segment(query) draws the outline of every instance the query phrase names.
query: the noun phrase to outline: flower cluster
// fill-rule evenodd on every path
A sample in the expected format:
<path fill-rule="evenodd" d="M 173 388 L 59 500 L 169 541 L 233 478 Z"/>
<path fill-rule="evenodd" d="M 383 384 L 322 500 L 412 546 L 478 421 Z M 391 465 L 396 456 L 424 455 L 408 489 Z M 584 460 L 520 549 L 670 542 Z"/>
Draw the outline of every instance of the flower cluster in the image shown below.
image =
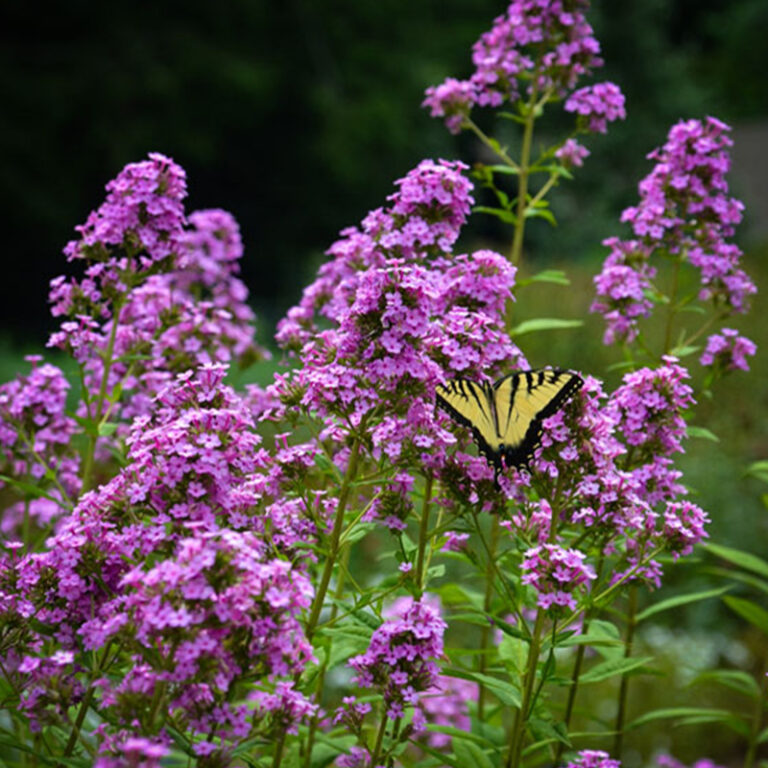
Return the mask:
<path fill-rule="evenodd" d="M 53 279 L 50 296 L 53 315 L 65 317 L 48 344 L 68 351 L 83 367 L 85 388 L 95 396 L 81 406 L 78 416 L 89 421 L 110 420 L 125 423 L 150 410 L 153 397 L 175 374 L 210 362 L 251 361 L 264 353 L 254 342 L 253 311 L 247 306 L 247 289 L 236 276 L 243 250 L 237 225 L 231 215 L 221 210 L 197 211 L 185 219 L 182 201 L 186 189 L 183 169 L 161 155 L 150 155 L 150 160 L 128 166 L 107 187 L 107 200 L 80 230 L 82 238 L 67 245 L 68 256 L 86 261 L 85 279 Z"/>
<path fill-rule="evenodd" d="M 158 696 L 194 737 L 216 732 L 218 738 L 234 744 L 251 734 L 250 705 L 232 698 L 239 685 L 245 680 L 260 684 L 253 698 L 266 716 L 262 721 L 289 727 L 314 710 L 304 696 L 281 685 L 278 678 L 298 674 L 313 656 L 298 620 L 314 593 L 306 575 L 289 561 L 275 557 L 263 534 L 272 521 L 256 516 L 256 509 L 268 510 L 269 487 L 279 482 L 256 433 L 248 407 L 223 381 L 226 367 L 214 364 L 179 376 L 159 392 L 152 415 L 137 418 L 131 427 L 127 465 L 107 484 L 84 495 L 43 552 L 3 563 L 0 625 L 25 627 L 15 646 L 27 652 L 21 662 L 11 660 L 31 718 L 52 718 L 62 682 L 43 668 L 52 640 L 68 651 L 101 651 L 120 646 L 131 668 L 120 679 L 101 680 L 100 707 L 111 712 L 111 721 L 130 728 L 136 721 L 152 734 Z M 219 748 L 206 741 L 198 744 L 200 754 Z M 276 534 L 285 532 L 291 521 L 274 523 Z M 35 615 L 34 625 L 23 617 Z"/>
<path fill-rule="evenodd" d="M 756 354 L 756 345 L 746 337 L 740 336 L 735 329 L 723 328 L 720 334 L 716 334 L 709 336 L 705 350 L 699 361 L 702 366 L 710 367 L 719 372 L 738 370 L 749 371 L 747 357 Z"/>
<path fill-rule="evenodd" d="M 566 768 L 620 768 L 621 764 L 620 761 L 611 758 L 607 752 L 600 750 L 581 750 L 576 757 L 568 761 Z"/>
<path fill-rule="evenodd" d="M 18 502 L 3 512 L 1 527 L 6 537 L 18 534 L 25 515 L 44 528 L 62 513 L 71 498 L 80 491 L 79 457 L 72 447 L 72 437 L 78 430 L 76 422 L 66 414 L 66 401 L 69 384 L 59 367 L 48 364 L 39 365 L 41 357 L 30 356 L 25 359 L 33 365 L 30 373 L 0 386 L 0 466 L 4 475 L 36 485 L 41 491 L 40 497 L 26 502 Z"/>
<path fill-rule="evenodd" d="M 626 241 L 610 238 L 604 242 L 611 250 L 600 275 L 595 278 L 597 298 L 591 310 L 604 314 L 607 325 L 605 343 L 631 341 L 637 336 L 639 318 L 649 315 L 652 306 L 647 296 L 656 269 L 648 263 L 654 253 L 665 254 L 676 260 L 689 263 L 700 270 L 701 280 L 699 300 L 711 302 L 720 312 L 728 314 L 746 312 L 749 306 L 748 299 L 757 289 L 740 266 L 741 250 L 727 241 L 742 218 L 743 204 L 729 195 L 726 174 L 730 165 L 729 150 L 733 141 L 728 137 L 729 126 L 709 116 L 705 121 L 691 120 L 681 122 L 672 127 L 665 144 L 648 155 L 656 163 L 654 169 L 639 185 L 640 203 L 624 210 L 621 220 L 631 225 L 635 239 Z"/>
<path fill-rule="evenodd" d="M 618 86 L 610 82 L 604 82 L 582 88 L 572 93 L 566 101 L 564 108 L 566 112 L 576 113 L 579 117 L 581 127 L 584 131 L 605 133 L 607 129 L 607 123 L 626 118 L 625 98 Z"/>
<path fill-rule="evenodd" d="M 469 732 L 471 725 L 468 706 L 470 701 L 476 701 L 478 696 L 478 687 L 476 683 L 460 678 L 448 677 L 440 674 L 437 679 L 435 685 L 427 690 L 420 698 L 419 705 L 424 712 L 427 721 L 434 725 L 450 727 Z M 450 735 L 437 731 L 430 731 L 426 737 L 426 744 L 436 749 L 442 749 L 450 746 L 452 739 Z"/>
<path fill-rule="evenodd" d="M 418 602 L 409 600 L 401 610 L 374 630 L 367 652 L 349 659 L 349 665 L 357 672 L 356 681 L 363 688 L 375 687 L 382 693 L 387 716 L 393 720 L 402 719 L 406 706 L 414 706 L 420 701 L 419 693 L 426 691 L 438 683 L 438 667 L 436 662 L 443 654 L 443 635 L 446 625 L 436 609 L 423 600 Z"/>
<path fill-rule="evenodd" d="M 555 544 L 544 544 L 532 548 L 527 551 L 521 565 L 523 583 L 532 585 L 538 594 L 536 603 L 545 610 L 553 606 L 564 607 L 574 610 L 578 604 L 573 593 L 579 587 L 595 579 L 596 575 L 594 569 L 585 562 L 585 554 L 575 549 L 567 549 Z"/>
<path fill-rule="evenodd" d="M 659 755 L 656 759 L 656 761 L 658 768 L 686 768 L 685 765 L 670 755 Z M 724 768 L 724 767 L 716 764 L 711 759 L 703 758 L 694 762 L 691 768 Z"/>
<path fill-rule="evenodd" d="M 505 101 L 516 102 L 525 86 L 529 95 L 561 97 L 574 88 L 578 79 L 603 63 L 599 56 L 600 47 L 585 16 L 588 1 L 565 2 L 558 0 L 512 0 L 505 14 L 495 19 L 492 28 L 481 36 L 473 47 L 474 74 L 466 81 L 449 78 L 439 86 L 427 88 L 423 106 L 429 107 L 432 116 L 445 118 L 447 127 L 454 133 L 458 132 L 474 106 L 501 106 Z M 608 120 L 615 101 L 612 93 L 608 99 L 601 93 L 596 96 L 604 106 L 602 113 Z"/>
<path fill-rule="evenodd" d="M 282 346 L 296 352 L 317 332 L 316 314 L 337 324 L 354 301 L 362 273 L 385 265 L 387 259 L 423 260 L 448 255 L 470 211 L 472 184 L 461 172 L 467 167 L 459 162 L 425 160 L 396 183 L 398 190 L 389 197 L 390 205 L 373 211 L 363 220 L 361 229 L 353 227 L 344 230 L 341 237 L 327 252 L 333 259 L 321 267 L 318 278 L 305 289 L 300 304 L 290 310 L 287 315 L 278 325 L 277 341 Z"/>

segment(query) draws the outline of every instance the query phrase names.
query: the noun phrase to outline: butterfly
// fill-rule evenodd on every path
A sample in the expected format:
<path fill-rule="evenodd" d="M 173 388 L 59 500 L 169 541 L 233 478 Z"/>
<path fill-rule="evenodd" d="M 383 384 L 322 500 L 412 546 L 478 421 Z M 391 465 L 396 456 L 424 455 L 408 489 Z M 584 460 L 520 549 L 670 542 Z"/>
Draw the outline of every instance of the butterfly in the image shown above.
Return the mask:
<path fill-rule="evenodd" d="M 542 369 L 512 373 L 503 377 L 493 384 L 456 378 L 436 388 L 436 404 L 446 411 L 459 423 L 470 428 L 481 452 L 494 467 L 497 479 L 503 467 L 527 468 L 536 448 L 540 445 L 543 420 L 557 412 L 583 384 L 582 378 L 573 372 L 554 369 Z"/>

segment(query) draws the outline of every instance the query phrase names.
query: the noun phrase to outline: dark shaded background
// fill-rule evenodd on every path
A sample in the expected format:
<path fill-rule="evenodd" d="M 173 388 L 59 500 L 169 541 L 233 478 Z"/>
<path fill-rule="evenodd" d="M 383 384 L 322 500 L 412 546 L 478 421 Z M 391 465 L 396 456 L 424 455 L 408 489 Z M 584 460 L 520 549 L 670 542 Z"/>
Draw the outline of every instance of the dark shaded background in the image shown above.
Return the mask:
<path fill-rule="evenodd" d="M 234 212 L 241 225 L 247 252 L 242 268 L 255 305 L 267 329 L 296 298 L 339 229 L 356 222 L 390 193 L 392 182 L 427 155 L 470 158 L 476 147 L 469 137 L 453 138 L 419 106 L 424 88 L 450 75 L 464 77 L 470 73 L 470 46 L 506 4 L 498 0 L 379 0 L 375 4 L 349 0 L 240 0 L 219 4 L 201 1 L 120 4 L 74 1 L 64 4 L 13 3 L 2 6 L 0 22 L 0 204 L 3 212 L 5 261 L 0 296 L 0 326 L 16 343 L 39 342 L 52 326 L 46 309 L 47 280 L 66 269 L 60 249 L 103 197 L 103 186 L 123 165 L 156 150 L 172 156 L 187 169 L 190 193 L 187 208 L 222 207 Z M 764 0 L 605 0 L 594 3 L 590 18 L 603 45 L 606 66 L 597 77 L 618 81 L 627 96 L 629 119 L 606 136 L 592 138 L 589 172 L 558 199 L 558 212 L 569 224 L 551 232 L 543 225 L 531 227 L 533 252 L 566 248 L 575 255 L 596 247 L 613 226 L 620 209 L 634 198 L 636 181 L 649 169 L 643 155 L 663 140 L 668 126 L 679 118 L 713 114 L 729 122 L 759 127 L 768 117 L 766 33 L 768 5 Z M 493 238 L 491 223 L 474 222 L 475 235 Z"/>

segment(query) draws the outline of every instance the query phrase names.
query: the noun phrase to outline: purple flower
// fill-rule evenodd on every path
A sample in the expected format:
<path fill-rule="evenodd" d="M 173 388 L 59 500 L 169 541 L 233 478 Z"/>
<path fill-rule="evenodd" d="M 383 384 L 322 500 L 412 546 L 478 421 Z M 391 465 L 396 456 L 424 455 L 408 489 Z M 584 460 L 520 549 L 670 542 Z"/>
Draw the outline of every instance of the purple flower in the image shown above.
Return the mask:
<path fill-rule="evenodd" d="M 719 371 L 749 370 L 747 356 L 754 356 L 757 348 L 754 342 L 743 336 L 739 336 L 738 331 L 724 327 L 720 334 L 715 334 L 708 337 L 706 348 L 699 361 L 702 366 L 711 367 Z"/>
<path fill-rule="evenodd" d="M 607 123 L 626 118 L 625 103 L 624 96 L 618 86 L 610 82 L 604 82 L 582 88 L 570 95 L 565 104 L 564 111 L 576 113 L 580 119 L 580 123 L 585 131 L 605 133 L 607 129 Z"/>
<path fill-rule="evenodd" d="M 576 140 L 569 138 L 564 143 L 555 153 L 555 157 L 560 160 L 564 167 L 568 168 L 573 167 L 581 167 L 585 158 L 589 156 L 589 151 Z"/>
<path fill-rule="evenodd" d="M 474 105 L 497 107 L 507 101 L 516 102 L 523 90 L 560 97 L 573 88 L 579 78 L 603 64 L 599 55 L 599 45 L 584 15 L 589 4 L 584 0 L 566 4 L 559 0 L 548 0 L 544 3 L 533 0 L 514 0 L 508 7 L 506 13 L 496 18 L 491 29 L 483 34 L 473 47 L 472 58 L 475 70 L 468 80 L 449 78 L 442 84 L 428 88 L 423 106 L 428 107 L 433 117 L 444 117 L 450 132 L 457 133 Z"/>
<path fill-rule="evenodd" d="M 581 750 L 578 755 L 567 763 L 566 768 L 620 768 L 621 764 L 619 760 L 611 759 L 607 752 L 600 750 Z"/>
<path fill-rule="evenodd" d="M 532 585 L 538 594 L 537 603 L 541 608 L 549 609 L 554 606 L 556 610 L 566 607 L 572 610 L 576 610 L 577 602 L 573 594 L 577 588 L 595 579 L 596 575 L 592 567 L 585 563 L 585 554 L 575 549 L 567 549 L 555 544 L 543 544 L 527 550 L 521 566 L 522 574 L 522 583 Z"/>

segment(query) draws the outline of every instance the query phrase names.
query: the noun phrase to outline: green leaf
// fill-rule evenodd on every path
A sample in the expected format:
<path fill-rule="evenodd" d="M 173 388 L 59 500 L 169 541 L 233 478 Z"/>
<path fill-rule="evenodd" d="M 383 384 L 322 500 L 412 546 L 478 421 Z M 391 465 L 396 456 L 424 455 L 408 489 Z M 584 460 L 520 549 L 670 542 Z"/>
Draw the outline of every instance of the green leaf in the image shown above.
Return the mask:
<path fill-rule="evenodd" d="M 99 423 L 97 420 L 87 417 L 82 417 L 72 413 L 72 418 L 82 427 L 85 434 L 91 437 L 99 437 Z"/>
<path fill-rule="evenodd" d="M 640 622 L 652 616 L 675 607 L 695 602 L 720 596 L 726 592 L 729 591 L 730 587 L 722 587 L 724 588 L 713 589 L 690 594 L 676 596 L 662 601 L 653 605 L 641 612 L 636 617 L 636 621 Z"/>
<path fill-rule="evenodd" d="M 498 649 L 499 657 L 508 664 L 506 665 L 520 675 L 524 669 L 527 661 L 529 644 L 519 638 L 513 637 L 509 635 L 504 635 L 499 644 Z"/>
<path fill-rule="evenodd" d="M 480 213 L 484 213 L 495 216 L 505 223 L 516 225 L 516 216 L 511 211 L 488 206 L 475 206 L 472 212 Z"/>
<path fill-rule="evenodd" d="M 748 573 L 720 567 L 706 567 L 701 569 L 703 573 L 733 580 L 747 585 L 753 588 L 768 594 L 768 581 L 760 579 Z"/>
<path fill-rule="evenodd" d="M 705 549 L 717 556 L 741 568 L 754 572 L 761 576 L 768 578 L 768 562 L 753 554 L 733 548 L 714 544 L 708 543 L 703 545 Z"/>
<path fill-rule="evenodd" d="M 518 688 L 512 684 L 484 674 L 472 672 L 458 668 L 452 667 L 443 670 L 443 674 L 450 677 L 456 677 L 473 681 L 483 685 L 486 689 L 494 694 L 503 704 L 519 709 L 521 704 L 520 694 Z"/>
<path fill-rule="evenodd" d="M 617 675 L 622 675 L 639 668 L 648 663 L 653 661 L 653 657 L 629 657 L 631 658 L 610 659 L 598 664 L 581 676 L 579 680 L 580 684 L 598 682 Z"/>
<path fill-rule="evenodd" d="M 731 713 L 727 710 L 711 708 L 685 707 L 676 707 L 672 708 L 662 708 L 645 713 L 632 721 L 626 727 L 627 730 L 631 730 L 651 722 L 667 719 L 688 718 L 707 718 L 706 722 L 724 722 L 731 717 Z"/>
<path fill-rule="evenodd" d="M 324 453 L 321 452 L 314 455 L 314 463 L 322 473 L 328 477 L 332 477 L 335 482 L 340 483 L 341 481 L 341 476 L 339 471 L 335 464 L 332 463 Z"/>
<path fill-rule="evenodd" d="M 511 166 L 502 164 L 494 164 L 496 165 L 485 166 L 492 170 L 495 173 L 510 175 L 519 175 L 519 168 L 515 168 Z"/>
<path fill-rule="evenodd" d="M 519 336 L 527 333 L 548 330 L 564 329 L 581 327 L 583 324 L 583 320 L 571 320 L 556 318 L 538 318 L 536 319 L 528 320 L 521 323 L 510 330 L 510 335 L 515 336 Z"/>
<path fill-rule="evenodd" d="M 760 695 L 760 690 L 759 686 L 753 677 L 747 673 L 741 670 L 708 670 L 700 673 L 691 681 L 690 685 L 699 684 L 705 682 L 714 682 L 741 693 L 750 697 L 756 700 Z"/>
<path fill-rule="evenodd" d="M 572 635 L 556 643 L 557 648 L 585 645 L 594 647 L 607 646 L 623 646 L 623 641 L 619 638 L 613 638 L 598 634 L 594 634 L 591 632 Z"/>
<path fill-rule="evenodd" d="M 36 485 L 23 481 L 17 479 L 8 475 L 0 474 L 0 480 L 6 483 L 15 489 L 23 496 L 27 498 L 45 498 L 60 504 L 60 500 L 58 500 Z"/>
<path fill-rule="evenodd" d="M 756 627 L 768 637 L 768 611 L 749 600 L 742 598 L 727 596 L 722 599 L 731 609 Z"/>
<path fill-rule="evenodd" d="M 98 436 L 103 437 L 107 437 L 113 435 L 117 429 L 118 425 L 119 424 L 110 422 L 99 423 L 98 430 Z"/>
<path fill-rule="evenodd" d="M 357 542 L 363 538 L 379 526 L 375 523 L 371 522 L 367 523 L 362 522 L 357 524 L 343 536 L 342 541 L 345 545 Z"/>
<path fill-rule="evenodd" d="M 684 358 L 696 353 L 700 350 L 699 346 L 684 345 L 682 346 L 676 346 L 670 350 L 669 355 L 676 357 L 680 359 Z"/>
<path fill-rule="evenodd" d="M 687 425 L 687 431 L 688 437 L 694 438 L 705 439 L 714 442 L 719 442 L 720 440 L 718 436 L 709 430 L 703 427 L 692 425 Z"/>
<path fill-rule="evenodd" d="M 569 279 L 563 270 L 549 269 L 537 273 L 527 278 L 518 281 L 518 286 L 523 286 L 528 284 L 537 282 L 552 283 L 567 286 L 571 284 Z"/>
<path fill-rule="evenodd" d="M 443 585 L 434 590 L 440 597 L 444 605 L 455 605 L 468 604 L 478 608 L 482 606 L 484 598 L 480 593 L 472 591 L 453 582 Z"/>
<path fill-rule="evenodd" d="M 548 208 L 536 206 L 532 208 L 530 207 L 526 208 L 524 216 L 526 218 L 543 218 L 549 222 L 553 226 L 557 226 L 557 222 L 554 215 L 552 213 Z"/>
<path fill-rule="evenodd" d="M 465 766 L 475 766 L 478 768 L 495 768 L 491 760 L 481 747 L 471 741 L 454 738 L 453 745 L 453 751 L 457 759 Z"/>
<path fill-rule="evenodd" d="M 744 476 L 751 476 L 768 483 L 768 460 L 763 460 L 761 461 L 754 462 L 745 470 Z"/>
<path fill-rule="evenodd" d="M 767 742 L 768 742 L 768 727 L 766 727 L 759 735 L 757 739 L 757 743 L 760 744 Z"/>

